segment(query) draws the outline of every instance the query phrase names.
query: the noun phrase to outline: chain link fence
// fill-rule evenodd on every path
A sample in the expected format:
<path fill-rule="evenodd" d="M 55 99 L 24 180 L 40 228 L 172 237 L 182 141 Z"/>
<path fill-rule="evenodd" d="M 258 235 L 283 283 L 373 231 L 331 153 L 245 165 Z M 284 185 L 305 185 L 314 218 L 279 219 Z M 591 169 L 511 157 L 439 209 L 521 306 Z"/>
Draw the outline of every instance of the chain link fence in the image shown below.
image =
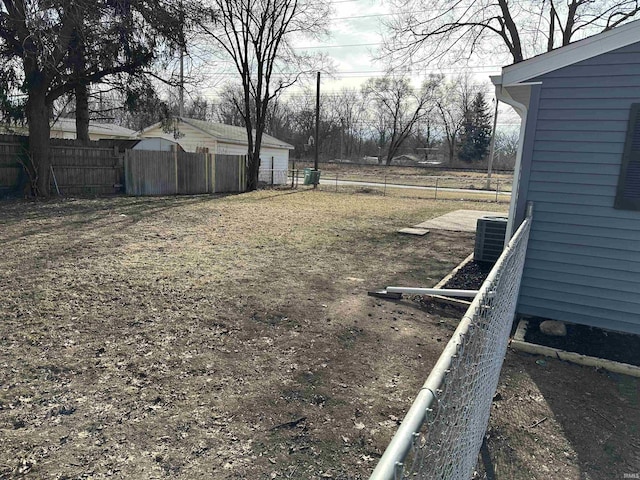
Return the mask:
<path fill-rule="evenodd" d="M 323 191 L 357 194 L 359 193 L 382 196 L 420 198 L 425 199 L 492 201 L 508 203 L 510 199 L 512 176 L 495 177 L 489 180 L 484 176 L 477 175 L 471 176 L 388 175 L 384 174 L 379 175 L 362 173 L 336 173 L 322 171 L 316 189 Z M 288 171 L 287 178 L 287 183 L 291 188 L 304 187 L 305 173 L 303 169 L 297 169 Z M 266 170 L 264 175 L 265 183 L 270 184 Z M 283 178 L 282 172 L 278 171 L 275 175 L 279 179 Z M 284 185 L 284 181 L 274 183 Z"/>
<path fill-rule="evenodd" d="M 290 171 L 285 169 L 266 169 L 260 168 L 258 175 L 258 181 L 265 185 L 277 186 L 278 185 L 290 185 Z"/>
<path fill-rule="evenodd" d="M 467 311 L 372 474 L 370 480 L 426 479 L 433 480 L 467 480 L 472 478 L 488 423 L 493 396 L 496 390 L 514 316 L 528 241 L 531 219 L 529 214 L 502 254 Z"/>

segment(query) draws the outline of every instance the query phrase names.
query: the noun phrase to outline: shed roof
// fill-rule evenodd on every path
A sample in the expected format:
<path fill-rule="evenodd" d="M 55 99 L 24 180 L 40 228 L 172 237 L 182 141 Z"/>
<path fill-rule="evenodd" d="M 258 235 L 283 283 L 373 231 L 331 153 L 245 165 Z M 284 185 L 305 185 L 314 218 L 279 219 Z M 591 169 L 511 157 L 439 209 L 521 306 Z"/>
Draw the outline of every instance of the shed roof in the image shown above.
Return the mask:
<path fill-rule="evenodd" d="M 640 41 L 640 20 L 636 20 L 623 25 L 578 41 L 532 58 L 503 68 L 502 75 L 492 79 L 496 85 L 500 78 L 501 84 L 507 86 L 529 81 L 539 76 L 594 57 L 632 44 Z"/>
<path fill-rule="evenodd" d="M 121 126 L 109 123 L 102 123 L 91 121 L 89 123 L 89 134 L 104 135 L 108 135 L 122 138 L 127 137 L 134 137 L 136 133 L 135 131 Z M 76 132 L 75 118 L 59 118 L 54 123 L 50 129 L 53 130 L 74 133 Z"/>
<path fill-rule="evenodd" d="M 189 125 L 209 135 L 220 142 L 244 145 L 248 145 L 246 129 L 242 127 L 235 126 L 184 117 L 178 117 L 178 121 Z M 290 150 L 295 147 L 285 142 L 265 133 L 262 137 L 262 147 L 287 149 Z M 147 128 L 143 132 L 156 127 L 158 123 Z"/>

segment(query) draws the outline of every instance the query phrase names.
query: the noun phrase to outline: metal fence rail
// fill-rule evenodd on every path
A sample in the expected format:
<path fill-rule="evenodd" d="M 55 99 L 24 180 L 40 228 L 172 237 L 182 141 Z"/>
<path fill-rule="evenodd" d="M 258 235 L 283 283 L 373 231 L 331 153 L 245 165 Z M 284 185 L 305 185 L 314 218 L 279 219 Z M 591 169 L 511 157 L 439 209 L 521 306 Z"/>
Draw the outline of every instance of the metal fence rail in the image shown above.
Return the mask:
<path fill-rule="evenodd" d="M 514 316 L 530 229 L 531 215 L 528 215 L 502 254 L 467 311 L 372 474 L 369 480 L 391 480 L 410 479 L 466 480 L 472 477 L 489 419 L 492 399 L 496 390 Z"/>

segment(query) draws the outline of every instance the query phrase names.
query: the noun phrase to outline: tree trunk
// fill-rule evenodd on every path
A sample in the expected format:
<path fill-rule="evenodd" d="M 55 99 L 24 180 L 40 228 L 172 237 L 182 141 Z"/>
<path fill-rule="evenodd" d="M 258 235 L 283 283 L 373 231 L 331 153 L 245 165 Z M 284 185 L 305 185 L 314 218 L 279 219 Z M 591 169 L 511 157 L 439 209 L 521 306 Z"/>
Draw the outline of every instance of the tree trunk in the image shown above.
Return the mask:
<path fill-rule="evenodd" d="M 509 9 L 509 4 L 508 0 L 498 0 L 498 4 L 501 8 L 504 25 L 510 36 L 510 43 L 506 42 L 512 55 L 514 63 L 518 63 L 524 60 L 521 42 L 518 29 Z"/>
<path fill-rule="evenodd" d="M 50 143 L 50 130 L 49 119 L 51 111 L 51 106 L 47 104 L 45 92 L 38 90 L 31 90 L 26 106 L 26 113 L 29 130 L 29 160 L 32 164 L 26 166 L 30 173 L 32 180 L 32 193 L 38 196 L 42 196 L 46 197 L 49 195 L 50 165 L 49 149 Z"/>
<path fill-rule="evenodd" d="M 391 146 L 387 154 L 385 164 L 386 162 L 386 166 L 390 166 L 393 160 L 393 155 L 394 157 L 395 150 L 392 151 Z"/>
<path fill-rule="evenodd" d="M 260 160 L 259 151 L 254 151 L 249 154 L 248 158 L 249 162 L 247 170 L 247 183 L 246 187 L 247 191 L 255 191 L 258 187 L 258 179 L 260 164 Z"/>
<path fill-rule="evenodd" d="M 81 82 L 75 89 L 76 115 L 76 139 L 86 144 L 90 141 L 89 134 L 89 90 L 87 84 Z"/>

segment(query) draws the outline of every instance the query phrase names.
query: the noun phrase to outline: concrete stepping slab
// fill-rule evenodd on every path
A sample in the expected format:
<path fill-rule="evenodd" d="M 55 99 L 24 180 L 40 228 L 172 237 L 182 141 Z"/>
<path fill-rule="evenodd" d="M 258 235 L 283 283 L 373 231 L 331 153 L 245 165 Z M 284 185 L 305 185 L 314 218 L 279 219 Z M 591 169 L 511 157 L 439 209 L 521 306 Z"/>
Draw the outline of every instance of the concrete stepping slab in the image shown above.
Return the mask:
<path fill-rule="evenodd" d="M 428 229 L 411 227 L 409 227 L 398 230 L 398 233 L 411 235 L 415 235 L 422 236 L 430 232 L 429 231 Z"/>

